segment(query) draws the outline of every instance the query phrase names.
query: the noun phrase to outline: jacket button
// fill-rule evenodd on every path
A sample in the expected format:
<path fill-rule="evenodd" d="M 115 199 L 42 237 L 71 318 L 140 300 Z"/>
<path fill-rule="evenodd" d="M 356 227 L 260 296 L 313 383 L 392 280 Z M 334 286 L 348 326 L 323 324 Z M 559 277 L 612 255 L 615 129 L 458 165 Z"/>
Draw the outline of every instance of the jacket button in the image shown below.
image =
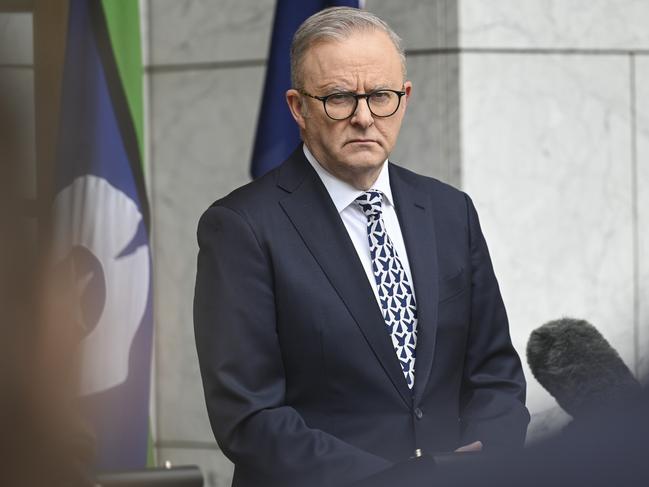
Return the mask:
<path fill-rule="evenodd" d="M 423 411 L 419 408 L 416 408 L 414 411 L 415 417 L 418 419 L 422 419 L 423 415 Z"/>

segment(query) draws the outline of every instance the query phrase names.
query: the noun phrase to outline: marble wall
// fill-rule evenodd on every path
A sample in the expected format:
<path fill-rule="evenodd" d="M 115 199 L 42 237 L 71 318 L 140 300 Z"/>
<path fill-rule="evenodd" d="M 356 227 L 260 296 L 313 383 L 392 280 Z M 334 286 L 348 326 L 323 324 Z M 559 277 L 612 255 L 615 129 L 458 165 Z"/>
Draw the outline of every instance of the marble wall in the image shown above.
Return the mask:
<path fill-rule="evenodd" d="M 531 0 L 525 2 L 464 0 L 460 4 L 460 33 L 462 185 L 476 200 L 509 313 L 514 344 L 523 356 L 529 332 L 546 321 L 567 315 L 587 319 L 599 329 L 636 375 L 646 374 L 649 348 L 649 273 L 648 166 L 649 94 L 647 90 L 649 34 L 645 27 L 649 21 L 649 3 L 638 1 L 601 0 L 596 2 Z M 555 430 L 569 419 L 527 370 L 529 385 L 528 404 L 533 416 L 528 435 L 531 441 Z"/>
<path fill-rule="evenodd" d="M 646 50 L 649 43 L 649 31 L 646 27 L 648 5 L 644 0 L 495 0 L 491 1 L 477 0 L 459 0 L 460 16 L 461 46 L 465 48 L 496 49 L 500 48 L 519 49 L 620 50 Z"/>
<path fill-rule="evenodd" d="M 141 3 L 147 30 L 146 78 L 149 95 L 150 181 L 153 227 L 156 331 L 155 348 L 156 359 L 155 380 L 156 447 L 158 463 L 169 461 L 173 464 L 198 464 L 204 472 L 208 487 L 230 486 L 232 465 L 217 448 L 207 417 L 194 342 L 192 308 L 197 248 L 196 227 L 200 214 L 215 200 L 248 181 L 248 169 L 265 69 L 265 59 L 272 21 L 274 0 L 243 2 L 238 1 L 151 0 Z"/>
<path fill-rule="evenodd" d="M 632 370 L 649 370 L 649 301 L 641 298 L 649 292 L 649 67 L 649 5 L 643 0 L 542 0 L 485 2 L 481 0 L 367 0 L 367 8 L 387 20 L 404 37 L 414 90 L 394 160 L 418 172 L 431 175 L 466 189 L 476 201 L 509 312 L 513 339 L 523 358 L 529 332 L 544 322 L 567 314 L 591 320 L 620 352 Z M 275 0 L 142 0 L 146 33 L 145 45 L 149 114 L 149 161 L 154 234 L 156 334 L 155 398 L 158 460 L 202 465 L 210 486 L 229 486 L 233 468 L 214 443 L 204 406 L 193 336 L 192 305 L 196 252 L 195 228 L 201 212 L 212 202 L 248 180 L 248 170 L 265 70 Z M 569 419 L 528 372 L 532 439 L 552 431 Z"/>

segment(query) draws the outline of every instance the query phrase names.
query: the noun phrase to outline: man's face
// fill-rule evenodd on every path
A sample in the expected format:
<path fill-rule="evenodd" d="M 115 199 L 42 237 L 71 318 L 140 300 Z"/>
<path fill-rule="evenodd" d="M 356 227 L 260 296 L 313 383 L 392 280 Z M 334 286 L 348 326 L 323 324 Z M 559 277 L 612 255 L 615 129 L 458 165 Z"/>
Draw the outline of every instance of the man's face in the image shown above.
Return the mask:
<path fill-rule="evenodd" d="M 355 33 L 343 41 L 324 41 L 311 46 L 304 59 L 302 68 L 305 92 L 313 95 L 324 96 L 336 92 L 368 93 L 380 89 L 406 90 L 396 113 L 390 117 L 380 118 L 372 115 L 364 98 L 360 99 L 354 115 L 344 120 L 333 120 L 326 115 L 321 101 L 301 96 L 294 90 L 287 91 L 287 99 L 294 117 L 300 128 L 305 143 L 320 163 L 332 174 L 360 189 L 367 189 L 375 180 L 384 161 L 395 146 L 411 89 L 411 83 L 403 81 L 401 61 L 397 51 L 386 33 L 378 30 Z M 308 105 L 301 108 L 301 103 Z"/>

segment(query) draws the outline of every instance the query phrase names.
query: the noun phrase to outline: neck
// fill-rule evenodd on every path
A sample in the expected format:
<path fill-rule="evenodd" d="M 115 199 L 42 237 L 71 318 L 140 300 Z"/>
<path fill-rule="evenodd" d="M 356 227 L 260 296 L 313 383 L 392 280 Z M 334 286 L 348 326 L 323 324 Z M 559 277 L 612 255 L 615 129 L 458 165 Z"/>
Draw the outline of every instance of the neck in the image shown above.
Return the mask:
<path fill-rule="evenodd" d="M 370 189 L 378 179 L 383 166 L 383 164 L 377 168 L 372 168 L 371 170 L 359 171 L 355 171 L 333 170 L 326 165 L 318 162 L 319 165 L 336 178 L 346 183 L 359 190 L 366 191 Z"/>
<path fill-rule="evenodd" d="M 369 190 L 374 184 L 378 178 L 382 166 L 377 169 L 371 171 L 371 173 L 354 174 L 350 174 L 348 178 L 344 178 L 339 175 L 336 176 L 343 180 L 357 189 L 364 191 Z"/>

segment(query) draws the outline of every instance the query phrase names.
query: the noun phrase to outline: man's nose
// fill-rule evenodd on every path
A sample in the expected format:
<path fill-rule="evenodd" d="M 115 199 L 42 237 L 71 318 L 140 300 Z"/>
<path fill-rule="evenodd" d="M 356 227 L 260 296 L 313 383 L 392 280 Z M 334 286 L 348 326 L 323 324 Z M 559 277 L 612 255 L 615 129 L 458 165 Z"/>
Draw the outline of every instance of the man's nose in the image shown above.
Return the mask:
<path fill-rule="evenodd" d="M 366 128 L 372 125 L 374 121 L 366 99 L 359 99 L 356 109 L 354 113 L 351 118 L 351 123 Z"/>

